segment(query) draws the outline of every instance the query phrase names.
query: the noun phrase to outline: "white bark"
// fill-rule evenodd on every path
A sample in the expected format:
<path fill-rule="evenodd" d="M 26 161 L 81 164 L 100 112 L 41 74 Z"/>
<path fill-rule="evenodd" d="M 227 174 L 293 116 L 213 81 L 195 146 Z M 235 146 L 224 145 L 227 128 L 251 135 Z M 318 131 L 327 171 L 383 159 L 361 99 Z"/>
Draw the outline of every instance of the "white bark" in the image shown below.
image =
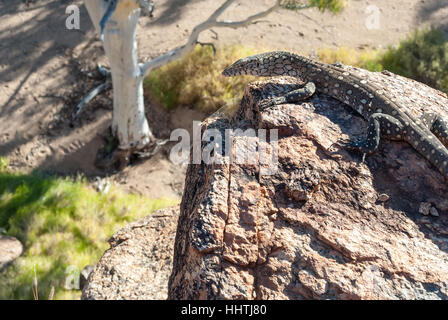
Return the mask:
<path fill-rule="evenodd" d="M 118 6 L 105 27 L 104 32 L 104 48 L 110 64 L 113 88 L 113 111 L 112 130 L 118 139 L 120 149 L 128 149 L 133 148 L 140 149 L 147 145 L 153 137 L 146 118 L 145 113 L 143 94 L 143 79 L 138 60 L 136 33 L 137 25 L 140 14 L 140 8 L 137 0 L 123 0 L 118 2 Z M 107 4 L 102 0 L 86 0 L 85 4 L 98 34 L 100 34 L 99 24 L 106 10 Z"/>

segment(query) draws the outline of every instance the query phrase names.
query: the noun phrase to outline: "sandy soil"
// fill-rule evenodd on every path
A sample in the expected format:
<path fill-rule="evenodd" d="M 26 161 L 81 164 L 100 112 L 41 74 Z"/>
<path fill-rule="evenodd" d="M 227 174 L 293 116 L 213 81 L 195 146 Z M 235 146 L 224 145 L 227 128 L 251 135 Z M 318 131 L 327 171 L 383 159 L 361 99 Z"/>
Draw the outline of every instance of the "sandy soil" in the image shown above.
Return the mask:
<path fill-rule="evenodd" d="M 9 157 L 12 167 L 27 171 L 38 170 L 66 174 L 83 173 L 89 177 L 104 176 L 93 164 L 96 152 L 103 142 L 102 134 L 106 131 L 111 119 L 111 92 L 103 94 L 88 105 L 78 119 L 72 123 L 70 119 L 76 105 L 86 92 L 102 82 L 94 75 L 95 65 L 100 62 L 107 65 L 100 42 L 95 36 L 87 12 L 80 1 L 36 0 L 0 0 L 0 15 L 2 19 L 0 26 L 0 156 Z M 204 32 L 199 40 L 206 42 L 212 41 L 219 46 L 238 43 L 270 49 L 290 49 L 312 55 L 315 50 L 325 47 L 343 46 L 360 48 L 365 47 L 382 47 L 394 44 L 413 30 L 429 24 L 448 26 L 448 2 L 437 0 L 351 0 L 347 9 L 337 16 L 327 13 L 322 14 L 314 9 L 299 12 L 280 10 L 248 28 L 235 30 L 222 28 Z M 140 52 L 142 59 L 156 56 L 183 43 L 194 26 L 207 18 L 222 2 L 214 0 L 157 0 L 154 18 L 142 18 L 140 22 L 139 38 Z M 172 164 L 164 151 L 152 158 L 138 162 L 110 178 L 127 190 L 155 197 L 180 197 L 183 188 L 185 168 Z M 172 128 L 191 128 L 192 120 L 200 120 L 207 115 L 188 109 L 181 109 L 168 114 L 147 102 L 149 120 L 157 137 L 167 137 Z M 274 0 L 241 0 L 225 14 L 224 19 L 239 19 L 268 7 Z M 81 30 L 69 30 L 65 28 L 65 9 L 70 4 L 78 4 L 81 9 Z M 378 30 L 369 30 L 366 26 L 368 5 L 375 5 L 380 11 L 380 24 Z"/>

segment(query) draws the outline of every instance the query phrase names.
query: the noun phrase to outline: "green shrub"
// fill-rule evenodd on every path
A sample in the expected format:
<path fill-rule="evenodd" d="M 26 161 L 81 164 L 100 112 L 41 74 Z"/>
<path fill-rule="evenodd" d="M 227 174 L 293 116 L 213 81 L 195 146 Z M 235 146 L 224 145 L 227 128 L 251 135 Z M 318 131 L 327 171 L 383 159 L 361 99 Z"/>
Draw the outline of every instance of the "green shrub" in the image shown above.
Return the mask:
<path fill-rule="evenodd" d="M 179 106 L 189 106 L 210 113 L 225 105 L 234 106 L 242 95 L 245 86 L 255 78 L 251 77 L 235 77 L 227 78 L 220 75 L 223 69 L 237 60 L 264 50 L 257 50 L 236 46 L 218 50 L 215 56 L 211 47 L 207 46 L 197 46 L 194 50 L 181 59 L 152 72 L 145 80 L 144 84 L 147 97 L 156 100 L 169 110 Z M 335 49 L 324 49 L 317 52 L 320 60 L 327 63 L 341 62 L 347 65 L 352 65 L 372 71 L 380 71 L 384 69 L 420 81 L 440 90 L 448 92 L 448 46 L 447 41 L 442 31 L 434 29 L 416 32 L 406 40 L 402 41 L 397 48 L 390 48 L 385 51 L 374 49 L 367 49 L 359 50 L 342 47 Z M 333 2 L 325 2 L 328 6 Z"/>
<path fill-rule="evenodd" d="M 223 106 L 236 103 L 235 99 L 240 98 L 246 85 L 253 80 L 253 77 L 232 77 L 228 78 L 221 75 L 222 71 L 229 65 L 239 59 L 257 53 L 253 49 L 236 46 L 229 47 L 217 50 L 216 56 L 210 46 L 197 46 L 189 54 L 178 60 L 170 63 L 152 72 L 144 81 L 145 95 L 150 98 L 155 99 L 167 109 L 172 109 L 181 106 L 192 106 L 196 109 L 209 113 L 214 111 Z"/>
<path fill-rule="evenodd" d="M 401 42 L 397 48 L 392 48 L 388 49 L 380 60 L 385 69 L 403 76 L 414 79 L 435 88 L 448 93 L 448 43 L 446 35 L 440 30 L 432 28 L 432 29 L 414 32 L 407 40 Z"/>
<path fill-rule="evenodd" d="M 35 268 L 39 286 L 40 299 L 46 299 L 53 285 L 55 289 L 55 299 L 79 299 L 80 290 L 64 290 L 67 268 L 71 266 L 81 270 L 86 265 L 95 264 L 108 247 L 107 241 L 119 228 L 156 210 L 176 203 L 177 200 L 164 199 L 154 200 L 135 195 L 127 195 L 112 187 L 107 194 L 99 193 L 90 188 L 83 178 L 73 179 L 44 176 L 34 173 L 29 175 L 7 172 L 3 169 L 0 173 L 0 229 L 5 229 L 6 233 L 19 239 L 26 247 L 24 254 L 11 265 L 0 273 L 0 299 L 33 299 L 32 288 Z"/>

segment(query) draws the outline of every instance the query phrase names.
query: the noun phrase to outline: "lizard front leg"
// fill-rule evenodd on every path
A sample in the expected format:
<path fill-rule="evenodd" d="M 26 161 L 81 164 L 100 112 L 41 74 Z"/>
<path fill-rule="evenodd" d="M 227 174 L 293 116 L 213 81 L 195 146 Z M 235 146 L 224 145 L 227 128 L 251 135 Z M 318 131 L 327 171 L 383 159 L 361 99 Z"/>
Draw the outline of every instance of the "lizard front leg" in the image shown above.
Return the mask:
<path fill-rule="evenodd" d="M 438 114 L 434 113 L 427 113 L 422 116 L 421 120 L 436 137 L 441 141 L 444 146 L 448 148 L 448 126 L 447 122 L 442 119 Z"/>
<path fill-rule="evenodd" d="M 363 163 L 365 158 L 366 154 L 371 154 L 377 150 L 382 136 L 383 137 L 393 140 L 402 140 L 403 136 L 404 127 L 402 123 L 392 116 L 386 114 L 378 113 L 373 113 L 369 119 L 369 123 L 368 130 L 366 138 L 356 141 L 350 141 L 345 143 L 344 146 L 349 149 L 357 151 L 363 154 Z"/>
<path fill-rule="evenodd" d="M 262 110 L 277 105 L 302 101 L 312 96 L 316 91 L 316 85 L 312 82 L 308 82 L 304 87 L 299 89 L 288 92 L 286 95 L 269 99 L 264 100 L 259 103 L 259 109 Z"/>

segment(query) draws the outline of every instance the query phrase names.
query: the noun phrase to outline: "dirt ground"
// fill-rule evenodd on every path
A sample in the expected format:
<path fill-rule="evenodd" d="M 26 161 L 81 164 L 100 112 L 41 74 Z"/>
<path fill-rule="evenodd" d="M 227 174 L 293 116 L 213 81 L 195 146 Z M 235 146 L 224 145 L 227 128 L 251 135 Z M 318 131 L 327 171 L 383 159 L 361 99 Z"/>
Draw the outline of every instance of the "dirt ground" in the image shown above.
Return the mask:
<path fill-rule="evenodd" d="M 97 62 L 107 65 L 101 45 L 94 33 L 87 13 L 81 1 L 55 0 L 0 0 L 0 14 L 2 21 L 0 25 L 0 155 L 9 158 L 12 168 L 28 171 L 36 170 L 64 174 L 83 173 L 93 180 L 97 176 L 105 177 L 104 173 L 93 166 L 95 154 L 104 141 L 102 137 L 111 121 L 111 92 L 104 93 L 88 105 L 75 122 L 70 119 L 76 105 L 85 94 L 102 81 L 94 75 Z M 314 9 L 297 12 L 282 9 L 244 29 L 215 28 L 202 34 L 200 40 L 204 42 L 212 42 L 219 46 L 238 43 L 262 48 L 292 50 L 311 55 L 319 48 L 342 46 L 359 48 L 368 47 L 383 47 L 395 44 L 413 30 L 429 24 L 448 26 L 448 1 L 434 0 L 350 0 L 347 8 L 339 15 L 323 14 Z M 140 55 L 142 60 L 154 57 L 184 43 L 193 27 L 207 18 L 223 1 L 209 0 L 157 0 L 153 18 L 142 17 L 138 34 Z M 165 150 L 152 158 L 138 162 L 119 173 L 108 177 L 128 191 L 143 194 L 152 197 L 180 197 L 183 189 L 185 168 L 172 164 L 167 157 L 169 151 Z M 168 137 L 172 128 L 191 128 L 193 120 L 202 120 L 206 115 L 190 109 L 181 109 L 168 113 L 146 101 L 150 123 L 157 137 Z M 240 19 L 268 7 L 275 0 L 242 0 L 237 2 L 222 18 L 233 20 Z M 79 5 L 81 12 L 81 30 L 69 30 L 65 27 L 66 7 L 71 4 Z M 369 29 L 366 24 L 376 9 L 379 13 L 379 28 Z"/>

